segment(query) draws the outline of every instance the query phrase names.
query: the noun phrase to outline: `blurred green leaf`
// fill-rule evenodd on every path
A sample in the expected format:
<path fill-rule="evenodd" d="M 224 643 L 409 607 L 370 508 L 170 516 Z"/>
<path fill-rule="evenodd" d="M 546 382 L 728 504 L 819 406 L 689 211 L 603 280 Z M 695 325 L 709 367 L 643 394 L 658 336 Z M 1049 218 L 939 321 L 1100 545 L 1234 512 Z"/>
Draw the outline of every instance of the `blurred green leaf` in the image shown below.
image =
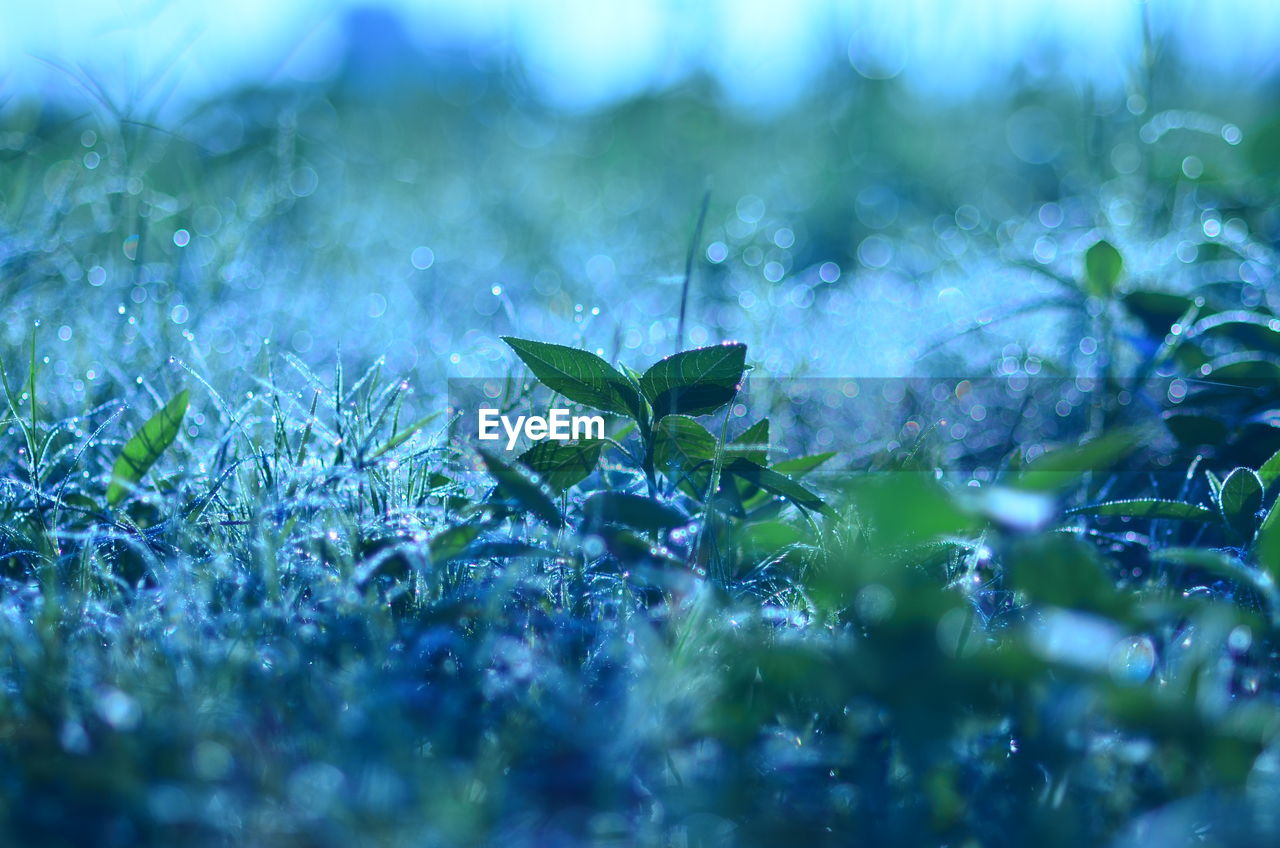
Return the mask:
<path fill-rule="evenodd" d="M 1163 339 L 1169 332 L 1172 326 L 1196 305 L 1196 301 L 1187 296 L 1152 290 L 1137 290 L 1126 293 L 1122 298 L 1122 302 L 1128 311 L 1140 321 L 1147 332 L 1158 339 Z"/>
<path fill-rule="evenodd" d="M 1123 268 L 1123 260 L 1118 250 L 1108 241 L 1100 240 L 1088 249 L 1085 256 L 1086 281 L 1088 293 L 1099 298 L 1109 298 L 1114 290 Z"/>
<path fill-rule="evenodd" d="M 499 492 L 542 521 L 553 526 L 560 526 L 564 519 L 554 501 L 552 493 L 539 477 L 521 467 L 510 465 L 492 453 L 482 450 L 477 450 L 490 474 L 496 481 Z"/>
<path fill-rule="evenodd" d="M 1258 528 L 1253 545 L 1254 556 L 1260 565 L 1273 580 L 1280 584 L 1280 498 L 1276 498 Z"/>
<path fill-rule="evenodd" d="M 795 525 L 781 521 L 764 521 L 751 524 L 744 528 L 742 536 L 743 547 L 752 555 L 758 557 L 766 557 L 774 555 L 783 548 L 803 542 L 806 538 L 804 533 Z"/>
<path fill-rule="evenodd" d="M 1166 412 L 1163 417 L 1164 423 L 1182 446 L 1189 448 L 1221 445 L 1226 441 L 1228 434 L 1227 423 L 1221 418 L 1214 415 L 1177 412 Z"/>
<path fill-rule="evenodd" d="M 1260 354 L 1246 353 L 1225 356 L 1212 360 L 1209 364 L 1209 369 L 1205 375 L 1208 381 L 1222 383 L 1248 390 L 1273 390 L 1280 385 L 1280 362 L 1269 356 Z"/>
<path fill-rule="evenodd" d="M 861 531 L 868 536 L 877 551 L 964 535 L 980 528 L 981 522 L 927 472 L 889 472 L 856 478 L 847 484 L 847 491 L 854 508 L 854 518 Z"/>
<path fill-rule="evenodd" d="M 596 492 L 584 502 L 582 509 L 584 517 L 591 522 L 616 523 L 639 530 L 649 531 L 670 529 L 688 524 L 690 519 L 674 507 L 643 496 L 617 492 Z"/>
<path fill-rule="evenodd" d="M 597 533 L 603 540 L 607 551 L 615 559 L 632 567 L 644 563 L 659 564 L 667 566 L 684 566 L 684 561 L 673 556 L 670 551 L 661 546 L 656 546 L 635 531 L 621 526 L 606 525 L 593 528 L 593 532 Z"/>
<path fill-rule="evenodd" d="M 428 543 L 428 547 L 432 563 L 437 564 L 443 563 L 460 556 L 477 537 L 481 529 L 479 524 L 470 523 L 453 526 L 445 529 L 432 536 Z"/>
<path fill-rule="evenodd" d="M 1103 435 L 1086 444 L 1071 446 L 1049 451 L 1026 464 L 1015 480 L 1014 485 L 1018 488 L 1031 491 L 1052 492 L 1064 489 L 1074 484 L 1086 473 L 1107 470 L 1134 449 L 1138 441 L 1137 433 L 1126 430 L 1117 430 Z"/>
<path fill-rule="evenodd" d="M 1280 353 L 1280 320 L 1270 314 L 1248 310 L 1228 310 L 1206 316 L 1195 322 L 1187 333 L 1189 338 L 1207 337 L 1219 340 L 1230 340 L 1251 350 Z"/>
<path fill-rule="evenodd" d="M 1236 557 L 1222 551 L 1200 548 L 1179 548 L 1160 549 L 1151 553 L 1151 561 L 1203 571 L 1219 579 L 1226 579 L 1252 589 L 1268 604 L 1273 617 L 1279 612 L 1276 582 L 1267 571 L 1253 568 Z"/>
<path fill-rule="evenodd" d="M 78 492 L 70 492 L 62 496 L 61 500 L 64 506 L 71 509 L 91 513 L 97 513 L 100 509 L 99 504 L 91 497 L 86 494 Z"/>
<path fill-rule="evenodd" d="M 776 471 L 794 477 L 799 477 L 822 465 L 836 455 L 836 452 L 827 452 L 818 454 L 793 458 L 776 462 L 771 467 Z"/>
<path fill-rule="evenodd" d="M 1114 616 L 1122 615 L 1130 603 L 1119 594 L 1111 578 L 1107 575 L 1092 546 L 1072 536 L 1055 534 L 1034 536 L 1014 542 L 1008 554 L 1015 587 L 1027 593 L 1034 602 L 1052 606 L 1096 612 Z"/>

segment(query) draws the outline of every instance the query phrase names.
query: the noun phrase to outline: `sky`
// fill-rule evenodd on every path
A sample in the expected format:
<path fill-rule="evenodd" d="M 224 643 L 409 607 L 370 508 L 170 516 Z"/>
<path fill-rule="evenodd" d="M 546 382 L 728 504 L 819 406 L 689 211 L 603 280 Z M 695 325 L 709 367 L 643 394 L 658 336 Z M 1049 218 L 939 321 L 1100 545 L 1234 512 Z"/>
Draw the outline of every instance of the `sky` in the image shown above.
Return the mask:
<path fill-rule="evenodd" d="M 756 110 L 784 106 L 832 61 L 847 61 L 867 77 L 900 77 L 911 86 L 939 96 L 968 95 L 1000 80 L 1021 63 L 1026 73 L 1058 76 L 1097 86 L 1124 85 L 1140 62 L 1144 15 L 1165 49 L 1179 51 L 1198 74 L 1249 81 L 1275 72 L 1280 41 L 1280 7 L 1271 0 L 1153 0 L 1148 4 L 1125 0 L 966 0 L 633 0 L 391 0 L 361 3 L 345 0 L 221 0 L 217 3 L 158 0 L 48 0 L 34 4 L 9 1 L 0 5 L 0 57 L 4 95 L 56 86 L 70 65 L 82 68 L 123 101 L 140 91 L 162 91 L 178 102 L 242 83 L 323 79 L 337 70 L 348 45 L 351 10 L 376 4 L 397 14 L 410 41 L 428 52 L 449 48 L 514 58 L 549 100 L 570 109 L 594 109 L 642 91 L 672 84 L 699 70 L 711 73 L 731 101 Z"/>

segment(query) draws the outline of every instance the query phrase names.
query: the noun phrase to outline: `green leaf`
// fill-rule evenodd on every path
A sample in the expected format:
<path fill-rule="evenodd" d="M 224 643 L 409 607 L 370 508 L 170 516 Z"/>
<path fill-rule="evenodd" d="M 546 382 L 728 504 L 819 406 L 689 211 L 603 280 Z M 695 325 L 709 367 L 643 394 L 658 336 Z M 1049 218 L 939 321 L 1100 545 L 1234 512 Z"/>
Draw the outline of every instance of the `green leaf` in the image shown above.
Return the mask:
<path fill-rule="evenodd" d="M 605 443 L 601 440 L 584 440 L 574 442 L 559 442 L 548 440 L 539 442 L 532 448 L 520 455 L 519 460 L 539 475 L 553 491 L 562 492 L 586 478 L 595 470 Z"/>
<path fill-rule="evenodd" d="M 1128 598 L 1117 591 L 1094 549 L 1080 539 L 1062 535 L 1038 535 L 1015 541 L 1008 553 L 1014 587 L 1024 592 L 1035 602 L 1044 605 L 1116 615 L 1122 614 L 1129 604 Z"/>
<path fill-rule="evenodd" d="M 726 452 L 731 455 L 741 457 L 761 465 L 766 465 L 769 446 L 769 420 L 765 418 L 758 421 L 731 442 Z"/>
<path fill-rule="evenodd" d="M 1224 522 L 1245 541 L 1252 539 L 1258 522 L 1256 515 L 1261 508 L 1264 486 L 1256 473 L 1249 468 L 1236 468 L 1227 477 L 1223 483 L 1219 498 L 1219 506 Z"/>
<path fill-rule="evenodd" d="M 583 515 L 590 522 L 621 524 L 634 529 L 648 531 L 669 529 L 685 525 L 691 520 L 676 508 L 642 496 L 617 492 L 596 492 L 583 503 Z"/>
<path fill-rule="evenodd" d="M 1204 473 L 1209 484 L 1213 499 L 1216 503 L 1220 499 L 1222 487 L 1222 483 L 1214 473 L 1210 470 L 1206 469 Z"/>
<path fill-rule="evenodd" d="M 127 442 L 113 465 L 110 482 L 106 495 L 108 505 L 115 506 L 122 502 L 178 435 L 189 402 L 189 391 L 184 389 L 155 414 Z"/>
<path fill-rule="evenodd" d="M 723 453 L 723 462 L 730 462 L 734 459 L 741 458 L 760 466 L 768 467 L 769 427 L 768 419 L 761 419 L 725 446 Z M 722 475 L 722 483 L 717 504 L 731 514 L 740 516 L 745 514 L 745 505 L 751 501 L 758 505 L 767 501 L 769 494 L 742 480 L 738 480 L 731 486 L 724 485 L 725 479 Z"/>
<path fill-rule="evenodd" d="M 1223 356 L 1209 363 L 1209 370 L 1203 375 L 1210 381 L 1247 389 L 1270 388 L 1280 383 L 1280 364 L 1273 357 L 1261 354 L 1246 353 Z"/>
<path fill-rule="evenodd" d="M 677 484 L 680 490 L 701 502 L 708 502 L 711 497 L 711 480 L 717 449 L 717 439 L 693 418 L 678 414 L 664 417 L 655 426 L 655 468 Z M 720 507 L 736 515 L 743 515 L 741 495 L 736 486 L 726 485 L 729 479 L 728 475 L 722 475 L 716 496 Z M 748 454 L 759 448 L 753 445 L 744 450 L 744 446 L 725 449 L 725 462 L 739 455 L 736 451 Z"/>
<path fill-rule="evenodd" d="M 1280 584 L 1280 497 L 1271 506 L 1257 531 L 1252 548 L 1255 559 L 1272 580 Z"/>
<path fill-rule="evenodd" d="M 91 497 L 83 493 L 77 492 L 72 492 L 62 496 L 61 500 L 64 507 L 74 510 L 91 513 L 96 513 L 100 511 L 98 503 Z"/>
<path fill-rule="evenodd" d="M 632 565 L 646 564 L 672 566 L 682 566 L 683 561 L 675 557 L 663 546 L 655 545 L 632 530 L 616 526 L 602 526 L 597 529 L 598 534 L 603 540 L 609 555 L 621 563 Z"/>
<path fill-rule="evenodd" d="M 1265 489 L 1269 489 L 1272 485 L 1280 476 L 1280 451 L 1276 451 L 1258 470 L 1258 475 L 1263 484 Z"/>
<path fill-rule="evenodd" d="M 630 381 L 621 373 L 595 354 L 566 346 L 508 337 L 502 339 L 510 346 L 540 382 L 568 399 L 600 410 L 633 417 L 638 415 L 639 399 Z"/>
<path fill-rule="evenodd" d="M 1247 310 L 1229 310 L 1201 318 L 1188 331 L 1188 338 L 1206 337 L 1229 340 L 1253 350 L 1259 350 L 1280 353 L 1280 324 L 1273 315 Z"/>
<path fill-rule="evenodd" d="M 669 415 L 657 422 L 654 429 L 654 450 L 655 468 L 669 479 L 677 482 L 681 489 L 691 496 L 701 500 L 707 497 L 712 463 L 716 452 L 716 439 L 709 431 L 694 419 L 683 415 Z"/>
<path fill-rule="evenodd" d="M 398 447 L 407 441 L 426 425 L 439 416 L 440 412 L 435 412 L 421 418 L 391 437 L 388 442 L 369 455 L 368 459 L 372 461 L 377 459 Z"/>
<path fill-rule="evenodd" d="M 469 559 L 493 559 L 510 560 L 520 558 L 543 558 L 555 555 L 555 551 L 520 540 L 510 539 L 497 539 L 499 540 L 477 542 L 468 547 L 465 553 Z"/>
<path fill-rule="evenodd" d="M 1250 585 L 1258 584 L 1257 577 L 1264 576 L 1260 572 L 1255 573 L 1237 557 L 1221 551 L 1203 548 L 1175 547 L 1152 551 L 1150 555 L 1151 561 L 1185 568 L 1203 570 L 1216 576 L 1244 582 Z"/>
<path fill-rule="evenodd" d="M 1134 499 L 1105 502 L 1068 510 L 1067 515 L 1093 515 L 1103 517 L 1122 517 L 1148 519 L 1162 519 L 1216 523 L 1219 519 L 1217 513 L 1205 507 L 1180 501 L 1156 499 Z"/>
<path fill-rule="evenodd" d="M 1015 484 L 1017 488 L 1034 491 L 1051 492 L 1063 489 L 1073 484 L 1086 472 L 1106 470 L 1135 448 L 1138 436 L 1133 432 L 1120 430 L 1105 434 L 1086 444 L 1068 447 L 1048 452 L 1027 463 L 1016 479 Z"/>
<path fill-rule="evenodd" d="M 778 521 L 764 521 L 751 524 L 744 528 L 742 535 L 742 546 L 754 556 L 762 558 L 772 556 L 784 548 L 802 543 L 806 538 L 801 529 L 791 524 Z"/>
<path fill-rule="evenodd" d="M 691 417 L 677 414 L 665 417 L 654 426 L 655 457 L 660 464 L 667 463 L 686 468 L 703 461 L 709 461 L 714 458 L 716 450 L 716 439 L 704 426 Z"/>
<path fill-rule="evenodd" d="M 435 534 L 428 542 L 428 548 L 432 563 L 441 564 L 457 557 L 463 553 L 478 535 L 481 529 L 481 525 L 472 523 L 452 526 Z"/>
<path fill-rule="evenodd" d="M 1196 302 L 1186 296 L 1165 292 L 1149 290 L 1138 290 L 1126 293 L 1122 299 L 1125 308 L 1140 321 L 1151 336 L 1162 339 L 1168 334 L 1172 326 L 1195 306 Z"/>
<path fill-rule="evenodd" d="M 682 352 L 661 360 L 646 371 L 640 379 L 640 386 L 652 406 L 655 419 L 671 414 L 703 415 L 715 411 L 733 398 L 738 390 L 745 367 L 746 345 L 739 343 L 728 343 Z"/>
<path fill-rule="evenodd" d="M 641 374 L 624 363 L 619 363 L 618 370 L 623 374 L 631 388 L 633 394 L 636 399 L 637 411 L 639 411 L 640 399 L 644 396 L 640 386 Z"/>
<path fill-rule="evenodd" d="M 890 472 L 859 475 L 850 479 L 845 486 L 859 529 L 874 549 L 889 551 L 942 539 L 977 534 L 982 526 L 976 515 L 928 472 Z"/>
<path fill-rule="evenodd" d="M 773 470 L 794 477 L 802 476 L 820 466 L 835 456 L 836 452 L 827 452 L 818 454 L 800 457 L 780 461 L 772 465 Z"/>
<path fill-rule="evenodd" d="M 1107 298 L 1112 295 L 1123 268 L 1123 260 L 1118 250 L 1108 241 L 1100 240 L 1088 249 L 1085 256 L 1086 284 L 1088 293 L 1099 298 Z"/>
<path fill-rule="evenodd" d="M 563 523 L 563 519 L 550 491 L 547 487 L 537 476 L 523 468 L 509 465 L 495 455 L 483 450 L 478 451 L 489 472 L 496 482 L 499 490 L 503 495 L 547 524 L 558 527 Z"/>
<path fill-rule="evenodd" d="M 1176 412 L 1166 412 L 1163 416 L 1164 423 L 1182 447 L 1193 448 L 1204 446 L 1219 446 L 1227 440 L 1228 428 L 1224 420 L 1218 416 Z"/>
<path fill-rule="evenodd" d="M 1254 568 L 1234 556 L 1221 551 L 1202 548 L 1183 548 L 1179 547 L 1153 551 L 1150 556 L 1151 561 L 1206 572 L 1217 578 L 1224 578 L 1253 590 L 1265 601 L 1273 621 L 1280 610 L 1280 597 L 1277 593 L 1276 582 L 1267 570 Z"/>
<path fill-rule="evenodd" d="M 724 471 L 776 495 L 780 496 L 805 509 L 825 512 L 827 508 L 821 497 L 785 475 L 742 458 L 738 458 L 726 464 Z"/>

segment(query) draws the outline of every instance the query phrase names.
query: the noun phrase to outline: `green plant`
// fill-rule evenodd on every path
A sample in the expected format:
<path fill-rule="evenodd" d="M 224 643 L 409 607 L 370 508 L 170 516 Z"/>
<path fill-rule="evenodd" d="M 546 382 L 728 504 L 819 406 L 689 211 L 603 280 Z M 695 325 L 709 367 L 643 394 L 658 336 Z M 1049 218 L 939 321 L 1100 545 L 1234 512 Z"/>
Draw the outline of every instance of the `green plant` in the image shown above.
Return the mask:
<path fill-rule="evenodd" d="M 660 497 L 659 474 L 704 504 L 717 492 L 730 492 L 726 479 L 785 498 L 804 509 L 821 510 L 822 500 L 782 472 L 813 467 L 800 462 L 780 469 L 767 467 L 768 421 L 760 421 L 730 444 L 722 443 L 694 419 L 720 411 L 735 398 L 744 375 L 746 345 L 733 343 L 685 351 L 661 360 L 641 374 L 628 369 L 618 370 L 593 353 L 563 346 L 507 337 L 506 341 L 541 382 L 564 398 L 631 421 L 639 438 L 639 452 L 634 455 L 618 442 L 611 442 L 642 471 L 651 500 Z M 547 447 L 545 442 L 520 457 L 535 473 L 555 475 L 558 489 L 568 487 L 567 465 L 579 482 L 594 469 L 599 445 Z"/>

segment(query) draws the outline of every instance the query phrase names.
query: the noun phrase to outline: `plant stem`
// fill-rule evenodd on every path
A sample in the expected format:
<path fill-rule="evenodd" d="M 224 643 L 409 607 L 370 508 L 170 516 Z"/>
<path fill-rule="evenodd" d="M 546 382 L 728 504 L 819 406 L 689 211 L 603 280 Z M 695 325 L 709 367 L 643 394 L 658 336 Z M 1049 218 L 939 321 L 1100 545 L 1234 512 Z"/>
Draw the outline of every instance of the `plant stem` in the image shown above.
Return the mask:
<path fill-rule="evenodd" d="M 687 306 L 690 288 L 694 258 L 699 244 L 709 205 L 710 193 L 709 188 L 703 196 L 700 210 L 693 236 L 690 242 L 686 258 L 682 288 L 675 349 L 675 353 L 682 352 L 684 345 Z"/>

